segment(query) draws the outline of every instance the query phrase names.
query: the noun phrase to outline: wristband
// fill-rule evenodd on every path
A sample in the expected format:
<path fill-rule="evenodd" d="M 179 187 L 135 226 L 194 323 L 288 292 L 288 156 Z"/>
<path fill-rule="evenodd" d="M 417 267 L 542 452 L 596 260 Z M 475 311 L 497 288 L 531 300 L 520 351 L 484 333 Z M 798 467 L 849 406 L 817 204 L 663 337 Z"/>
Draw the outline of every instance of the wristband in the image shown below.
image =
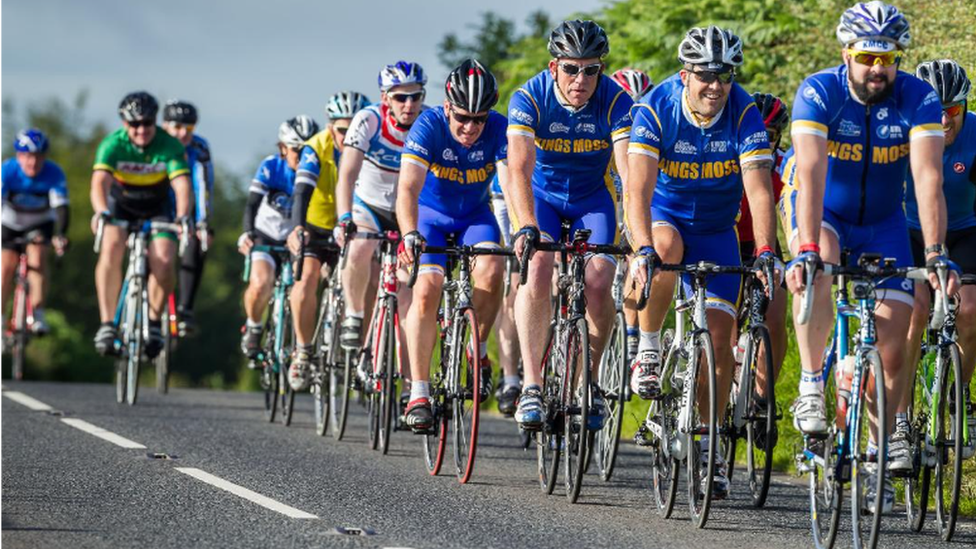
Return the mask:
<path fill-rule="evenodd" d="M 754 253 L 754 257 L 758 257 L 767 252 L 772 253 L 774 252 L 773 248 L 767 245 L 762 247 L 755 250 Z M 802 248 L 801 249 L 801 251 L 805 251 Z"/>
<path fill-rule="evenodd" d="M 802 244 L 799 249 L 800 253 L 810 252 L 814 252 L 820 255 L 820 248 L 819 244 L 811 242 L 811 243 Z"/>
<path fill-rule="evenodd" d="M 339 216 L 338 221 L 341 223 L 348 221 L 352 219 L 352 215 L 351 212 L 347 212 Z"/>

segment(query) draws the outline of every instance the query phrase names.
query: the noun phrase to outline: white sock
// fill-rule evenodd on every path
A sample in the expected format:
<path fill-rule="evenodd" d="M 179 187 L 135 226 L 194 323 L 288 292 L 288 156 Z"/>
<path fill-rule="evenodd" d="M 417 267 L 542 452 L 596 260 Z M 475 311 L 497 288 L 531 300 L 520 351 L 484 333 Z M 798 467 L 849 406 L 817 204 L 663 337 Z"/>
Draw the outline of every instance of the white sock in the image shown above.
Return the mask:
<path fill-rule="evenodd" d="M 415 381 L 411 383 L 410 394 L 410 401 L 422 398 L 429 398 L 429 382 L 421 381 Z"/>
<path fill-rule="evenodd" d="M 823 374 L 822 370 L 812 373 L 801 369 L 801 377 L 799 385 L 799 393 L 801 396 L 808 395 L 823 395 Z"/>
<path fill-rule="evenodd" d="M 514 387 L 518 388 L 520 383 L 520 379 L 518 375 L 503 375 L 503 387 L 506 388 L 510 387 Z"/>
<path fill-rule="evenodd" d="M 246 322 L 246 326 L 249 328 L 256 328 L 263 327 L 263 322 L 261 321 L 255 321 L 249 318 L 247 318 Z"/>
<path fill-rule="evenodd" d="M 640 333 L 640 342 L 638 352 L 641 352 L 647 350 L 654 350 L 661 351 L 660 331 L 648 332 L 641 330 Z"/>
<path fill-rule="evenodd" d="M 357 318 L 361 320 L 364 318 L 364 311 L 354 311 L 347 305 L 345 312 L 345 316 L 348 318 Z"/>

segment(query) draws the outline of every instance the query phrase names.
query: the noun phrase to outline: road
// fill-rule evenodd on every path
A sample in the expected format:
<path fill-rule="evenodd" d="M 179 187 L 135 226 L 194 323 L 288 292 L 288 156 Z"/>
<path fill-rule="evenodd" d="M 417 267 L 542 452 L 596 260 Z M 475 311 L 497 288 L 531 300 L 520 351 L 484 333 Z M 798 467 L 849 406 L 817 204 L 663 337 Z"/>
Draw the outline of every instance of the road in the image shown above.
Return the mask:
<path fill-rule="evenodd" d="M 346 440 L 339 442 L 314 435 L 311 399 L 300 398 L 292 427 L 264 422 L 260 394 L 177 389 L 164 396 L 144 387 L 136 407 L 116 405 L 111 385 L 2 382 L 2 538 L 3 548 L 200 547 L 378 547 L 541 548 L 545 547 L 796 548 L 811 547 L 805 486 L 791 477 L 776 477 L 766 510 L 751 509 L 741 476 L 734 479 L 731 499 L 716 504 L 704 531 L 690 525 L 682 494 L 672 520 L 661 519 L 651 505 L 646 454 L 631 443 L 625 445 L 613 480 L 605 484 L 592 474 L 586 477 L 579 504 L 570 505 L 557 485 L 557 495 L 547 496 L 538 488 L 534 453 L 521 450 L 513 422 L 485 413 L 474 478 L 461 487 L 453 476 L 428 477 L 421 461 L 420 439 L 402 431 L 395 433 L 389 455 L 382 456 L 365 445 L 365 414 L 354 406 Z M 942 547 L 930 522 L 923 534 L 909 533 L 902 515 L 886 518 L 882 548 Z M 966 521 L 957 532 L 955 545 L 976 547 L 976 524 Z M 849 529 L 843 529 L 838 547 L 850 547 Z M 369 530 L 366 536 L 342 534 L 342 528 Z M 166 454 L 171 459 L 153 459 L 149 454 Z"/>

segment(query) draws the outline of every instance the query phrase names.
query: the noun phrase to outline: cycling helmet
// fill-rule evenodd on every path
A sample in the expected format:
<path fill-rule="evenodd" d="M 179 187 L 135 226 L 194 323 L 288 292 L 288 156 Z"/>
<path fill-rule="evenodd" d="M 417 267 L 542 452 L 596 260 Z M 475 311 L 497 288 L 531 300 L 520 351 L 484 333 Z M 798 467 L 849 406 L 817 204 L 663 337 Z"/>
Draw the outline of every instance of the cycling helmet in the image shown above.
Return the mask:
<path fill-rule="evenodd" d="M 129 122 L 148 120 L 155 120 L 158 110 L 158 104 L 155 98 L 147 92 L 143 91 L 137 91 L 129 94 L 124 97 L 119 106 L 119 112 L 120 116 L 124 121 Z"/>
<path fill-rule="evenodd" d="M 753 94 L 753 98 L 759 110 L 764 122 L 765 126 L 772 129 L 777 132 L 782 133 L 789 122 L 789 112 L 784 102 L 777 97 L 771 94 L 758 92 Z"/>
<path fill-rule="evenodd" d="M 641 70 L 630 68 L 624 68 L 613 73 L 612 77 L 635 101 L 642 97 L 653 88 L 653 83 L 649 76 Z"/>
<path fill-rule="evenodd" d="M 946 59 L 923 62 L 917 66 L 915 75 L 930 84 L 938 94 L 943 105 L 948 105 L 966 100 L 970 92 L 971 84 L 963 67 L 954 61 Z"/>
<path fill-rule="evenodd" d="M 898 48 L 903 49 L 908 47 L 911 39 L 909 29 L 909 22 L 897 8 L 878 0 L 867 2 L 861 2 L 846 10 L 841 16 L 836 31 L 837 38 L 842 44 L 847 45 L 859 40 L 872 39 L 893 42 Z"/>
<path fill-rule="evenodd" d="M 402 61 L 398 61 L 396 64 L 388 65 L 381 70 L 378 77 L 378 81 L 380 90 L 385 92 L 396 86 L 411 84 L 419 84 L 423 87 L 427 81 L 427 77 L 422 67 L 417 63 Z"/>
<path fill-rule="evenodd" d="M 299 115 L 284 122 L 279 126 L 278 137 L 279 142 L 291 148 L 296 148 L 301 146 L 310 138 L 320 131 L 318 124 L 310 117 L 305 115 Z"/>
<path fill-rule="evenodd" d="M 362 94 L 354 91 L 342 91 L 330 97 L 325 108 L 327 116 L 330 120 L 351 119 L 360 110 L 368 106 L 370 102 L 368 98 Z"/>
<path fill-rule="evenodd" d="M 198 119 L 198 115 L 196 107 L 188 102 L 180 100 L 169 100 L 164 107 L 163 116 L 164 122 L 173 122 L 188 125 L 193 125 L 197 123 Z"/>
<path fill-rule="evenodd" d="M 497 83 L 493 74 L 478 61 L 473 59 L 469 59 L 464 61 L 449 74 L 445 87 L 445 93 L 449 102 L 455 106 L 473 113 L 485 112 L 491 109 L 497 102 L 499 97 Z"/>
<path fill-rule="evenodd" d="M 569 20 L 563 22 L 551 32 L 548 44 L 548 50 L 554 58 L 584 59 L 591 58 L 601 58 L 608 54 L 610 50 L 608 38 L 604 30 L 597 24 L 590 20 Z"/>
<path fill-rule="evenodd" d="M 706 69 L 715 71 L 739 66 L 743 63 L 742 44 L 740 38 L 729 30 L 722 29 L 713 25 L 706 27 L 696 27 L 689 30 L 679 45 L 678 58 L 680 62 L 692 65 L 704 65 Z"/>
<path fill-rule="evenodd" d="M 39 130 L 34 128 L 30 128 L 21 131 L 15 136 L 14 143 L 14 147 L 17 152 L 37 153 L 39 154 L 44 153 L 48 150 L 49 144 L 47 137 Z"/>

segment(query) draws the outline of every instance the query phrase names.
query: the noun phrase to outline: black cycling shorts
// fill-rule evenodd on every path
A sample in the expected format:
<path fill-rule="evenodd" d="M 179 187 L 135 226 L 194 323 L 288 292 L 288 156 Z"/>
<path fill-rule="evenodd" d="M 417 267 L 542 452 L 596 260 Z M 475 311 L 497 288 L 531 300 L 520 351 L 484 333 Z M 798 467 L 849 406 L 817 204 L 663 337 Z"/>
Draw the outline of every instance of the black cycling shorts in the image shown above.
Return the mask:
<path fill-rule="evenodd" d="M 50 243 L 54 232 L 54 221 L 48 221 L 24 230 L 17 230 L 4 225 L 2 227 L 2 249 L 8 250 L 12 250 L 18 253 L 24 253 L 27 244 L 26 240 L 34 240 L 36 237 L 40 237 L 41 243 L 46 244 Z"/>
<path fill-rule="evenodd" d="M 949 258 L 959 266 L 965 274 L 976 274 L 976 227 L 954 231 L 947 231 L 945 244 L 949 252 Z M 925 266 L 924 241 L 921 230 L 909 229 L 913 257 L 917 266 Z"/>

